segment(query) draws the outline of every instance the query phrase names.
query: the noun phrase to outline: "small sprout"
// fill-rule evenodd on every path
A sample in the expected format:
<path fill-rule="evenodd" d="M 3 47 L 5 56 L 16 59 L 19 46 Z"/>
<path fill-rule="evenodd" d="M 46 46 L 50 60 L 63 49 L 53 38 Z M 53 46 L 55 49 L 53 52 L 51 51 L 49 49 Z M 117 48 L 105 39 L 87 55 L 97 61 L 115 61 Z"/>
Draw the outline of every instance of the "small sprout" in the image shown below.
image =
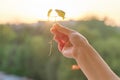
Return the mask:
<path fill-rule="evenodd" d="M 56 9 L 53 11 L 57 14 L 56 15 L 54 14 L 53 16 L 52 11 L 54 10 L 50 9 L 49 9 L 47 14 L 48 18 L 48 22 L 50 17 L 54 17 L 55 20 L 54 20 L 56 23 L 56 17 L 62 17 L 63 21 L 65 17 L 65 12 L 62 10 Z M 49 57 L 51 55 L 53 46 L 53 39 L 49 42 L 50 46 Z"/>

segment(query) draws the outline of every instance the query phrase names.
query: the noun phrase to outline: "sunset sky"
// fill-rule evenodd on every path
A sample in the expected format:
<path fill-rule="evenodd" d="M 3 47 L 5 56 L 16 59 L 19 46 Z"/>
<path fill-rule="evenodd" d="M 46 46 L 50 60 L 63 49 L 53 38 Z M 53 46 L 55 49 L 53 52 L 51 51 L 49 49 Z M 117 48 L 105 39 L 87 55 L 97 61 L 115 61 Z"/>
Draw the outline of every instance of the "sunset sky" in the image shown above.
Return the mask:
<path fill-rule="evenodd" d="M 60 9 L 65 11 L 66 13 L 66 20 L 69 19 L 79 19 L 84 15 L 94 14 L 99 16 L 100 17 L 104 16 L 108 16 L 113 19 L 118 23 L 120 23 L 120 0 L 0 0 L 0 23 L 13 22 L 29 22 L 27 23 L 35 22 L 39 20 L 47 20 L 47 14 L 48 10 L 52 8 L 53 9 Z"/>

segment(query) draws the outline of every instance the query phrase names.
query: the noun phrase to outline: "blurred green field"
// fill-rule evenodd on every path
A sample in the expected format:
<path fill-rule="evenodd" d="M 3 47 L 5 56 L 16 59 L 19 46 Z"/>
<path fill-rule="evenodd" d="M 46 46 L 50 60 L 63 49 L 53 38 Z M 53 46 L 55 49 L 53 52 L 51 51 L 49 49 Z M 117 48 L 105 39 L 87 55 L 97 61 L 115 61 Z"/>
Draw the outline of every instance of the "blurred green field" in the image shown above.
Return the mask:
<path fill-rule="evenodd" d="M 52 55 L 48 57 L 49 53 L 49 49 L 50 47 L 49 42 L 52 38 L 50 31 L 49 31 L 52 25 L 52 23 L 44 22 L 45 21 L 40 21 L 40 22 L 33 24 L 0 24 L 0 71 L 3 71 L 10 74 L 15 74 L 21 76 L 26 76 L 34 79 L 35 80 L 87 80 L 83 73 L 79 70 L 73 70 L 72 71 L 71 66 L 77 63 L 72 59 L 68 59 L 62 56 L 57 49 L 57 46 L 55 42 L 53 44 Z M 120 58 L 120 27 L 113 26 L 115 27 L 105 25 L 103 21 L 92 20 L 90 21 L 74 21 L 58 22 L 60 23 L 79 32 L 85 36 L 93 47 L 96 49 L 108 64 L 117 75 L 120 76 L 120 62 L 119 64 Z"/>

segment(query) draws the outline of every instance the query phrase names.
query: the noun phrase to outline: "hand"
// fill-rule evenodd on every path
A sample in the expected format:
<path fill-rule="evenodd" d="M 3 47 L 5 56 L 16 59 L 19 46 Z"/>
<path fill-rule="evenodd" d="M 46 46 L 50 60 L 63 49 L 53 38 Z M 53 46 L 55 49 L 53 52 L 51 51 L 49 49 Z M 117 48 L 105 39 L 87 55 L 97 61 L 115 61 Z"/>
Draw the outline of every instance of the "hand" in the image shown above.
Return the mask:
<path fill-rule="evenodd" d="M 120 80 L 118 76 L 112 71 L 102 58 L 97 52 L 88 42 L 86 38 L 79 33 L 75 31 L 64 27 L 58 24 L 55 24 L 51 29 L 51 31 L 54 35 L 54 39 L 58 44 L 58 48 L 62 53 L 65 57 L 72 58 L 74 58 L 80 67 L 80 69 L 81 69 L 88 79 L 89 80 Z"/>
<path fill-rule="evenodd" d="M 62 26 L 63 25 L 58 24 L 54 24 L 52 28 L 51 27 L 51 31 L 54 35 L 54 39 L 58 44 L 58 48 L 61 53 L 62 51 L 62 53 L 65 57 L 72 58 L 76 58 L 78 53 L 80 53 L 80 49 L 83 49 L 87 44 L 88 46 L 88 41 L 87 40 L 84 36 L 79 33 L 75 31 Z"/>

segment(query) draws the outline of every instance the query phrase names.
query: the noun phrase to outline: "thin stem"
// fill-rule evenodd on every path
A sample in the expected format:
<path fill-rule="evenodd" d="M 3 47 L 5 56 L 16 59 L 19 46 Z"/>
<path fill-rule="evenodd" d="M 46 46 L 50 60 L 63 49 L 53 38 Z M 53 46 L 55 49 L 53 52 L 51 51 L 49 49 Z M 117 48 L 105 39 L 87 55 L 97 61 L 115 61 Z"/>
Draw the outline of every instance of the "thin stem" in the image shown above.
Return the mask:
<path fill-rule="evenodd" d="M 48 43 L 50 44 L 49 55 L 49 57 L 52 53 L 53 43 L 53 39 Z"/>
<path fill-rule="evenodd" d="M 56 24 L 57 20 L 56 21 L 57 16 L 54 16 L 55 20 L 54 21 Z"/>
<path fill-rule="evenodd" d="M 52 53 L 53 45 L 53 39 L 51 39 L 49 43 L 50 44 L 49 55 L 49 57 Z M 54 16 L 54 23 L 58 22 L 57 21 L 57 18 L 56 20 L 57 16 Z M 49 22 L 49 17 L 48 20 Z"/>

